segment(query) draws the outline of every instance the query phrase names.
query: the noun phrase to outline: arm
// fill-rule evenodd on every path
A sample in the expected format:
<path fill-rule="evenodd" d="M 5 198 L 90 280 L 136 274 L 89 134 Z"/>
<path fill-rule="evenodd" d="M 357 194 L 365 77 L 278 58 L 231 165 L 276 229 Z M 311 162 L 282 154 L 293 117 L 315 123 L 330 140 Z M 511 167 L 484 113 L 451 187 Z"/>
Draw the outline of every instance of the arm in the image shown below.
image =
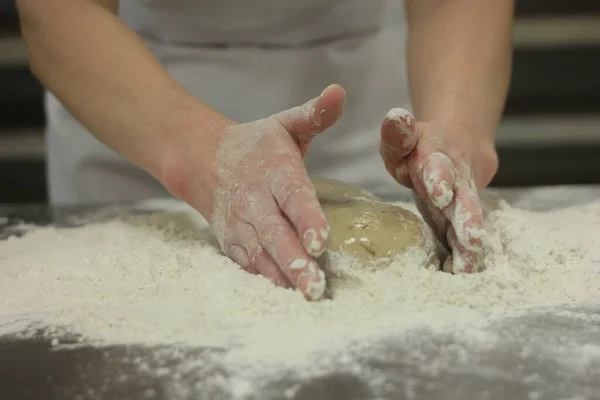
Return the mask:
<path fill-rule="evenodd" d="M 342 113 L 345 96 L 343 89 L 334 85 L 308 103 L 261 120 L 239 125 L 212 110 L 185 90 L 170 77 L 135 33 L 122 24 L 116 16 L 118 0 L 17 0 L 23 31 L 29 50 L 32 69 L 45 86 L 100 140 L 157 178 L 167 189 L 199 211 L 210 222 L 223 252 L 249 272 L 260 273 L 279 285 L 298 288 L 309 300 L 321 297 L 325 289 L 325 276 L 314 259 L 325 252 L 328 226 L 304 168 L 302 157 L 313 137 L 336 122 Z"/>
<path fill-rule="evenodd" d="M 29 51 L 31 67 L 34 73 L 40 80 L 68 109 L 85 126 L 101 141 L 162 181 L 170 174 L 165 169 L 166 140 L 186 124 L 189 129 L 191 117 L 198 123 L 193 126 L 214 126 L 225 119 L 195 98 L 170 77 L 138 36 L 124 25 L 117 17 L 118 0 L 18 0 L 17 4 L 23 33 Z"/>
<path fill-rule="evenodd" d="M 408 68 L 411 96 L 416 119 L 420 121 L 432 122 L 449 133 L 456 131 L 492 146 L 498 123 L 502 113 L 509 83 L 511 64 L 511 27 L 513 12 L 513 0 L 405 0 L 409 29 L 408 52 Z M 485 186 L 493 176 L 486 176 L 478 185 Z"/>

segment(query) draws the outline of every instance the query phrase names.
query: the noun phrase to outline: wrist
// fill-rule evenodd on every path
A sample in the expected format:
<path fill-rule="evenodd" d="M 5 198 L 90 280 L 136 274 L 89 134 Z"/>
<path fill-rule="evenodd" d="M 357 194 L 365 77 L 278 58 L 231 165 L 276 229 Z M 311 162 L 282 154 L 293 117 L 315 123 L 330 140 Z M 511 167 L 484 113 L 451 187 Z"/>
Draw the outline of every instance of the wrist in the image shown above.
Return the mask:
<path fill-rule="evenodd" d="M 172 112 L 165 118 L 160 150 L 155 161 L 155 176 L 170 193 L 191 205 L 199 211 L 206 217 L 212 213 L 212 197 L 217 181 L 216 156 L 218 146 L 224 134 L 225 128 L 235 123 L 201 103 L 197 102 L 189 106 L 180 108 Z"/>
<path fill-rule="evenodd" d="M 448 143 L 452 146 L 453 150 L 459 153 L 459 157 L 467 162 L 471 169 L 474 181 L 478 189 L 483 189 L 489 184 L 497 172 L 499 164 L 498 156 L 495 147 L 495 139 L 496 131 L 495 127 L 470 125 L 457 123 L 449 123 L 451 124 L 438 125 Z"/>

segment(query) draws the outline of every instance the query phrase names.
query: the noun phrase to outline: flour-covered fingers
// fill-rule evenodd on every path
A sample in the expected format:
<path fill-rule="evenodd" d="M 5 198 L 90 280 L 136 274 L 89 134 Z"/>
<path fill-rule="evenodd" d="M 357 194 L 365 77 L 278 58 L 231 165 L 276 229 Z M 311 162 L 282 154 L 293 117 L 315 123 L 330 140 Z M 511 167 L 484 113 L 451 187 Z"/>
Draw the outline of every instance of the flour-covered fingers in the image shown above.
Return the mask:
<path fill-rule="evenodd" d="M 255 246 L 256 250 L 254 250 L 252 255 L 253 265 L 261 275 L 270 280 L 278 286 L 281 286 L 285 288 L 290 288 L 294 287 L 290 281 L 281 270 L 273 258 L 266 250 L 259 246 Z"/>
<path fill-rule="evenodd" d="M 433 228 L 436 235 L 440 241 L 452 254 L 453 271 L 469 273 L 481 270 L 483 261 L 483 240 L 485 236 L 483 210 L 482 204 L 474 185 L 464 177 L 458 177 L 458 173 L 450 159 L 441 153 L 430 153 L 420 164 L 414 167 L 411 178 L 414 183 L 414 190 L 417 194 L 416 203 L 426 222 Z"/>
<path fill-rule="evenodd" d="M 285 218 L 278 213 L 274 214 L 268 210 L 263 217 L 253 222 L 256 230 L 258 239 L 261 245 L 270 255 L 288 279 L 308 300 L 317 300 L 323 295 L 326 285 L 324 273 L 319 269 L 315 260 L 307 253 L 295 232 Z M 276 209 L 276 204 L 273 204 L 273 209 Z"/>
<path fill-rule="evenodd" d="M 459 273 L 464 273 L 468 274 L 480 271 L 483 257 L 483 249 L 473 249 L 465 248 L 459 241 L 455 229 L 451 226 L 447 233 L 447 240 L 451 247 L 452 253 L 450 257 L 444 263 L 443 267 L 444 271 L 456 274 Z"/>
<path fill-rule="evenodd" d="M 294 287 L 272 258 L 260 243 L 254 225 L 239 219 L 235 223 L 235 227 L 234 231 L 229 238 L 231 242 L 226 247 L 230 252 L 230 258 L 235 254 L 241 258 L 244 264 L 249 263 L 249 269 L 256 271 L 270 280 L 277 285 L 289 288 Z M 246 261 L 240 251 L 234 252 L 240 247 L 244 248 L 247 259 Z M 240 264 L 243 269 L 247 269 L 244 265 Z"/>
<path fill-rule="evenodd" d="M 454 198 L 454 189 L 457 173 L 453 163 L 448 156 L 440 152 L 433 152 L 424 157 L 422 160 L 417 160 L 418 178 L 415 180 L 419 182 L 417 190 L 421 189 L 421 195 L 427 198 L 437 209 L 442 210 L 448 206 Z"/>
<path fill-rule="evenodd" d="M 290 221 L 306 252 L 311 256 L 316 258 L 322 255 L 326 248 L 329 235 L 329 227 L 312 185 L 304 170 L 302 163 L 299 159 L 297 163 L 291 160 L 285 168 L 281 168 L 272 175 L 270 182 L 272 193 L 278 205 Z M 296 163 L 300 165 L 294 169 Z"/>
<path fill-rule="evenodd" d="M 412 159 L 412 163 L 409 169 L 409 174 L 413 184 L 413 193 L 416 193 L 415 199 L 418 199 L 417 206 L 429 225 L 433 228 L 436 235 L 440 241 L 450 251 L 451 247 L 447 240 L 447 232 L 451 225 L 451 222 L 447 214 L 447 209 L 452 203 L 455 198 L 455 185 L 457 177 L 457 172 L 453 163 L 448 156 L 438 150 L 424 155 L 420 154 L 416 154 Z"/>
<path fill-rule="evenodd" d="M 455 187 L 455 198 L 450 205 L 443 210 L 446 217 L 450 222 L 453 228 L 448 230 L 448 242 L 452 246 L 454 257 L 454 268 L 455 272 L 475 272 L 482 269 L 483 255 L 484 250 L 483 246 L 485 236 L 483 207 L 477 192 L 473 189 L 474 185 L 471 185 L 466 182 L 458 181 Z"/>

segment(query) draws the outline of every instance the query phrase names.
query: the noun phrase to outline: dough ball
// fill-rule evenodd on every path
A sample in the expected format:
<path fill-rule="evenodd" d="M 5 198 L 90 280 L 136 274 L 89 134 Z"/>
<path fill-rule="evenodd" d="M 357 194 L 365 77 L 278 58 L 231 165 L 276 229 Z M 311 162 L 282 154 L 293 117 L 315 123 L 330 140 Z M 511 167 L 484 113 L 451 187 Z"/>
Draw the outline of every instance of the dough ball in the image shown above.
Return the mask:
<path fill-rule="evenodd" d="M 426 247 L 426 240 L 423 222 L 413 213 L 401 207 L 381 202 L 373 195 L 357 187 L 340 182 L 320 179 L 314 181 L 317 195 L 331 229 L 328 246 L 328 250 L 343 252 L 365 263 L 370 263 L 406 252 L 410 248 L 418 246 Z"/>
<path fill-rule="evenodd" d="M 320 202 L 328 204 L 339 203 L 355 202 L 359 200 L 378 200 L 378 198 L 371 193 L 356 186 L 339 181 L 320 177 L 311 179 L 313 185 L 315 189 Z"/>

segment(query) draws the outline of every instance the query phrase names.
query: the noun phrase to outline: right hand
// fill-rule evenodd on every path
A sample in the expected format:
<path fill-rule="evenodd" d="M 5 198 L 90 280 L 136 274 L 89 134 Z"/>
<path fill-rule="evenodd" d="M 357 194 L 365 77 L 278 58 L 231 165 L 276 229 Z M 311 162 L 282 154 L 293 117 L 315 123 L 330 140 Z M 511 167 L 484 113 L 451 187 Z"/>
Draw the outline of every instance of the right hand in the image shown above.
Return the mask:
<path fill-rule="evenodd" d="M 181 152 L 192 156 L 176 169 L 183 170 L 174 189 L 165 184 L 169 190 L 201 212 L 209 221 L 223 252 L 248 272 L 261 274 L 280 286 L 298 288 L 308 300 L 319 299 L 323 294 L 326 286 L 325 277 L 315 260 L 326 250 L 329 228 L 304 166 L 303 158 L 313 137 L 333 125 L 342 115 L 346 92 L 339 86 L 333 85 L 325 89 L 321 95 L 300 106 L 279 113 L 265 119 L 243 124 L 228 123 L 221 129 L 212 151 L 206 155 L 206 146 L 186 140 Z M 193 147 L 205 152 L 206 157 L 192 158 Z"/>

